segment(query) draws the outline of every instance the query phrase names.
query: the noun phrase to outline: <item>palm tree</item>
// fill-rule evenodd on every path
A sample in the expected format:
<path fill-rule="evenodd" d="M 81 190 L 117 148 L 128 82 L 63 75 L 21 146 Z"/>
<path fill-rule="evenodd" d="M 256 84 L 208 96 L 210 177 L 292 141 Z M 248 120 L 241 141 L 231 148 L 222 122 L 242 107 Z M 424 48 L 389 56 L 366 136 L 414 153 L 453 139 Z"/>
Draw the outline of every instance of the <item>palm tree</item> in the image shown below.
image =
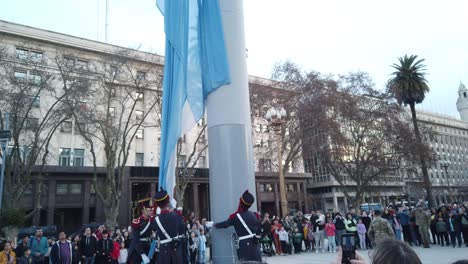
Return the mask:
<path fill-rule="evenodd" d="M 425 70 L 424 59 L 420 59 L 418 60 L 416 55 L 412 55 L 410 56 L 406 55 L 403 57 L 399 57 L 399 64 L 393 64 L 392 66 L 396 71 L 392 73 L 393 77 L 389 81 L 389 92 L 393 94 L 399 104 L 407 105 L 411 108 L 412 120 L 416 139 L 419 145 L 422 143 L 421 137 L 416 115 L 415 105 L 423 102 L 426 93 L 430 91 L 425 76 Z M 428 174 L 427 165 L 423 154 L 421 153 L 419 158 L 423 177 L 423 181 L 427 194 L 427 199 L 430 207 L 433 207 L 434 201 L 432 191 L 432 186 Z"/>

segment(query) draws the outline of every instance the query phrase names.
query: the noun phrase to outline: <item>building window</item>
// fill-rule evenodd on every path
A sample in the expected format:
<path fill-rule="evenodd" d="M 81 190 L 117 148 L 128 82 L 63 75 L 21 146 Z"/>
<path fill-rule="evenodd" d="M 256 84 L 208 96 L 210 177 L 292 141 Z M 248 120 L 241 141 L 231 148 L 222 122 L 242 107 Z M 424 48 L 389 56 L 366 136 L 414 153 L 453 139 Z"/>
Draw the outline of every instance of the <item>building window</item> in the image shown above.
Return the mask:
<path fill-rule="evenodd" d="M 56 194 L 59 195 L 66 195 L 68 192 L 68 184 L 64 183 L 57 183 L 56 188 Z"/>
<path fill-rule="evenodd" d="M 141 71 L 137 71 L 136 77 L 137 81 L 144 81 L 146 77 L 146 72 Z"/>
<path fill-rule="evenodd" d="M 81 194 L 82 192 L 82 184 L 80 183 L 57 183 L 56 188 L 56 194 L 59 195 L 66 195 L 70 194 L 74 195 Z"/>
<path fill-rule="evenodd" d="M 77 59 L 75 64 L 78 69 L 84 70 L 88 68 L 88 61 L 80 59 Z"/>
<path fill-rule="evenodd" d="M 28 57 L 28 55 L 29 51 L 27 49 L 17 48 L 16 49 L 16 57 L 19 59 L 27 59 Z"/>
<path fill-rule="evenodd" d="M 33 61 L 37 62 L 41 62 L 43 59 L 43 52 L 39 51 L 32 50 L 24 48 L 16 48 L 16 57 L 19 59 L 23 60 L 30 59 Z"/>
<path fill-rule="evenodd" d="M 138 129 L 136 134 L 136 138 L 139 139 L 143 139 L 144 137 L 144 130 L 142 129 Z"/>
<path fill-rule="evenodd" d="M 82 190 L 81 191 L 82 184 L 77 183 L 73 183 L 68 185 L 68 189 L 70 194 L 81 194 Z"/>
<path fill-rule="evenodd" d="M 25 129 L 35 131 L 38 129 L 39 121 L 39 119 L 37 118 L 27 118 L 26 120 Z"/>
<path fill-rule="evenodd" d="M 110 66 L 110 74 L 112 79 L 116 78 L 118 71 L 118 70 L 117 66 Z"/>
<path fill-rule="evenodd" d="M 287 184 L 287 192 L 295 192 L 297 191 L 296 184 Z"/>
<path fill-rule="evenodd" d="M 178 158 L 178 167 L 181 168 L 185 167 L 186 165 L 186 155 L 179 155 Z"/>
<path fill-rule="evenodd" d="M 67 133 L 71 133 L 72 131 L 72 121 L 64 121 L 61 125 L 61 132 Z"/>
<path fill-rule="evenodd" d="M 114 117 L 115 115 L 115 107 L 110 107 L 109 110 L 109 115 L 110 117 Z"/>
<path fill-rule="evenodd" d="M 73 165 L 76 166 L 84 166 L 84 149 L 74 149 L 74 154 L 73 161 L 74 159 Z"/>
<path fill-rule="evenodd" d="M 26 80 L 27 78 L 27 70 L 17 69 L 14 73 L 14 77 L 19 81 Z"/>
<path fill-rule="evenodd" d="M 206 157 L 204 156 L 199 156 L 198 161 L 198 166 L 199 168 L 203 168 L 206 167 Z"/>
<path fill-rule="evenodd" d="M 136 110 L 135 113 L 136 120 L 143 120 L 144 114 L 144 112 L 139 110 Z"/>
<path fill-rule="evenodd" d="M 59 148 L 59 166 L 70 166 L 71 150 L 70 148 Z"/>
<path fill-rule="evenodd" d="M 260 192 L 273 192 L 273 189 L 272 184 L 261 184 L 260 187 Z"/>
<path fill-rule="evenodd" d="M 259 162 L 259 170 L 262 171 L 271 171 L 272 167 L 271 169 L 271 159 L 260 159 Z"/>
<path fill-rule="evenodd" d="M 84 149 L 74 149 L 73 152 L 73 165 L 71 162 L 72 155 L 71 150 L 70 148 L 60 148 L 59 151 L 59 166 L 72 166 L 70 165 L 77 166 L 84 166 Z"/>
<path fill-rule="evenodd" d="M 143 101 L 144 99 L 144 93 L 142 92 L 135 92 L 135 95 L 136 101 Z"/>
<path fill-rule="evenodd" d="M 144 166 L 144 153 L 136 153 L 135 164 L 135 166 Z"/>
<path fill-rule="evenodd" d="M 32 96 L 30 97 L 31 103 L 31 105 L 34 107 L 40 107 L 40 96 Z"/>

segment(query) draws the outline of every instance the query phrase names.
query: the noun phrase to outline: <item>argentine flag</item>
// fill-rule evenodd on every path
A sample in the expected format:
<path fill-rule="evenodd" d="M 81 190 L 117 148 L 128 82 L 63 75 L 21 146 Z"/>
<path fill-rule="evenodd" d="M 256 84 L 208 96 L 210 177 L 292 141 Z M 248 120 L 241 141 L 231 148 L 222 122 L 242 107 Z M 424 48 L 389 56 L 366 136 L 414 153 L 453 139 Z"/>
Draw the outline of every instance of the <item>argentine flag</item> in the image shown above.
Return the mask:
<path fill-rule="evenodd" d="M 178 139 L 191 129 L 204 116 L 205 102 L 208 94 L 219 87 L 230 83 L 230 77 L 225 46 L 221 15 L 218 0 L 157 0 L 157 5 L 164 17 L 164 26 L 166 35 L 163 92 L 159 181 L 159 186 L 165 189 L 174 197 L 173 192 L 175 185 L 176 149 Z M 175 206 L 175 199 L 170 202 Z"/>

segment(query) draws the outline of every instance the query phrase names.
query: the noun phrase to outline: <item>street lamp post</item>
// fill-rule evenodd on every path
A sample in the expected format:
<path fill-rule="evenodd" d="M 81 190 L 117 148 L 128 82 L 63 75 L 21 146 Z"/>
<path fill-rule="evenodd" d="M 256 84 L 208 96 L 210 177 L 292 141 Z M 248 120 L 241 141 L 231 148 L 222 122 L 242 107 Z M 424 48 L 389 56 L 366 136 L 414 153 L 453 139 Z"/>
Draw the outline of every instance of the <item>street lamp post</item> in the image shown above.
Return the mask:
<path fill-rule="evenodd" d="M 265 117 L 269 122 L 272 127 L 273 127 L 277 137 L 278 159 L 279 182 L 281 211 L 281 214 L 284 218 L 288 213 L 285 182 L 283 171 L 282 146 L 282 138 L 281 131 L 282 127 L 285 122 L 285 118 L 287 114 L 284 108 L 276 109 L 272 107 L 266 113 Z"/>
<path fill-rule="evenodd" d="M 451 187 L 448 171 L 449 164 L 448 163 L 444 163 L 443 165 L 442 163 L 442 166 L 444 169 L 447 180 L 447 185 L 449 193 L 449 196 L 450 202 L 454 202 L 453 197 L 453 192 L 451 191 Z"/>

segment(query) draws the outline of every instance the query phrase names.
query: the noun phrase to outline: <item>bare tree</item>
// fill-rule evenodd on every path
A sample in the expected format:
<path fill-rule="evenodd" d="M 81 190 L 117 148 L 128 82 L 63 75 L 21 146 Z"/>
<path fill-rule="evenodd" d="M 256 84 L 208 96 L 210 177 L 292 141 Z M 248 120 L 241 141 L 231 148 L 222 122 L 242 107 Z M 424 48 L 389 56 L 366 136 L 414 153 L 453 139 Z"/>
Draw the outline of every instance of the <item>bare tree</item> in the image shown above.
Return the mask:
<path fill-rule="evenodd" d="M 116 225 L 123 188 L 123 177 L 130 155 L 134 154 L 135 140 L 144 138 L 144 129 L 153 128 L 160 125 L 159 117 L 162 94 L 160 88 L 162 82 L 160 74 L 161 69 L 151 64 L 151 58 L 136 58 L 133 50 L 121 49 L 113 52 L 94 65 L 86 65 L 90 72 L 86 75 L 77 75 L 74 71 L 77 65 L 68 66 L 65 60 L 59 63 L 64 83 L 71 78 L 70 84 L 74 85 L 76 81 L 86 80 L 89 84 L 86 91 L 80 99 L 74 98 L 68 98 L 69 111 L 73 116 L 76 128 L 87 143 L 91 153 L 94 170 L 93 179 L 97 195 L 104 205 L 104 213 L 107 225 L 112 226 Z M 98 184 L 98 174 L 97 169 L 100 165 L 105 167 L 105 176 L 102 185 Z M 103 164 L 98 163 L 103 160 Z"/>
<path fill-rule="evenodd" d="M 65 98 L 76 96 L 76 91 L 72 89 L 68 90 L 57 89 L 57 74 L 53 59 L 47 57 L 41 52 L 36 51 L 35 47 L 30 47 L 28 43 L 23 43 L 21 48 L 14 50 L 4 47 L 0 48 L 0 102 L 0 130 L 5 130 L 8 122 L 11 133 L 11 140 L 6 154 L 3 202 L 2 206 L 4 210 L 18 210 L 19 201 L 30 188 L 34 174 L 38 180 L 34 208 L 24 217 L 28 218 L 41 210 L 42 175 L 49 158 L 49 147 L 51 139 L 64 120 L 69 118 L 65 110 Z"/>
<path fill-rule="evenodd" d="M 206 155 L 206 151 L 208 147 L 205 130 L 206 131 L 207 124 L 202 124 L 202 126 L 199 130 L 194 141 L 195 142 L 185 142 L 187 140 L 179 139 L 177 146 L 177 165 L 178 167 L 176 171 L 175 198 L 178 205 L 184 206 L 185 200 L 185 193 L 190 180 L 194 175 L 195 171 L 198 167 L 199 160 Z"/>
<path fill-rule="evenodd" d="M 392 102 L 388 94 L 375 90 L 371 78 L 365 73 L 358 72 L 345 75 L 339 77 L 337 89 L 327 89 L 321 93 L 327 93 L 330 99 L 328 107 L 321 110 L 327 122 L 321 122 L 322 126 L 314 130 L 315 138 L 311 137 L 309 144 L 316 147 L 309 148 L 309 155 L 313 160 L 315 167 L 323 166 L 322 173 L 329 174 L 339 183 L 346 198 L 357 208 L 361 201 L 364 194 L 372 191 L 372 187 L 389 176 L 396 176 L 401 168 L 415 166 L 414 149 L 408 146 L 417 144 L 407 135 L 411 135 L 411 127 L 406 114 L 399 105 Z M 417 149 L 428 153 L 432 152 L 427 145 L 418 145 Z"/>
<path fill-rule="evenodd" d="M 319 117 L 320 111 L 317 109 L 323 109 L 327 103 L 327 98 L 320 93 L 314 93 L 324 86 L 336 87 L 336 83 L 332 80 L 331 76 L 321 74 L 317 72 L 308 72 L 304 71 L 296 64 L 290 61 L 285 61 L 275 65 L 272 76 L 272 81 L 268 80 L 264 80 L 266 84 L 254 84 L 251 88 L 251 106 L 253 115 L 252 118 L 257 120 L 254 124 L 253 130 L 260 133 L 256 137 L 258 142 L 255 142 L 255 148 L 261 158 L 265 157 L 261 162 L 267 161 L 267 164 L 260 163 L 260 169 L 270 170 L 270 162 L 273 166 L 278 167 L 277 162 L 271 162 L 270 157 L 277 156 L 277 145 L 273 131 L 270 127 L 266 128 L 268 124 L 264 117 L 265 114 L 270 107 L 283 107 L 288 112 L 280 131 L 283 166 L 283 175 L 292 168 L 298 168 L 302 155 L 304 141 L 305 143 L 310 135 L 307 130 L 319 128 L 324 119 Z M 315 117 L 306 119 L 304 113 L 306 110 L 314 113 Z M 314 104 L 305 106 L 305 102 L 309 102 L 313 100 Z M 312 116 L 307 112 L 307 117 Z"/>

